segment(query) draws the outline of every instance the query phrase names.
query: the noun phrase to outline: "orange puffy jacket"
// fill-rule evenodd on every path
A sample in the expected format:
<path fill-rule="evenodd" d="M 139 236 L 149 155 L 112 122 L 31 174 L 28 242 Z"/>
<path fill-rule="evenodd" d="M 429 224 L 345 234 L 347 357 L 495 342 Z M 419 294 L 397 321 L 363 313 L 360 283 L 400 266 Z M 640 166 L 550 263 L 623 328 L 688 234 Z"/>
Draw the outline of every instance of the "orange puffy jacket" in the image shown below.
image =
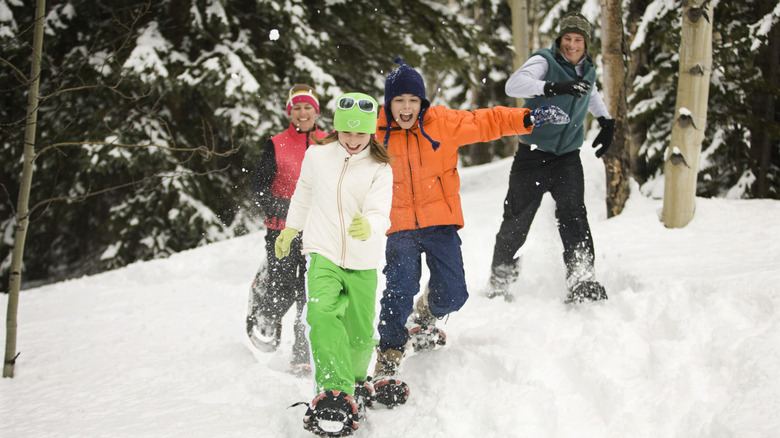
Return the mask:
<path fill-rule="evenodd" d="M 523 108 L 496 107 L 471 111 L 449 109 L 443 106 L 430 106 L 424 116 L 425 133 L 442 144 L 435 152 L 431 143 L 421 134 L 418 122 L 409 130 L 401 129 L 393 120 L 388 145 L 388 150 L 392 158 L 391 164 L 393 172 L 393 199 L 390 217 L 391 226 L 387 233 L 439 225 L 456 225 L 459 229 L 464 226 L 464 222 L 459 192 L 460 184 L 457 168 L 459 147 L 474 143 L 492 141 L 504 136 L 530 133 L 534 127 L 525 127 L 523 120 L 530 110 Z M 380 116 L 378 121 L 377 138 L 383 139 L 388 128 L 385 118 Z M 383 108 L 378 114 L 386 114 Z"/>

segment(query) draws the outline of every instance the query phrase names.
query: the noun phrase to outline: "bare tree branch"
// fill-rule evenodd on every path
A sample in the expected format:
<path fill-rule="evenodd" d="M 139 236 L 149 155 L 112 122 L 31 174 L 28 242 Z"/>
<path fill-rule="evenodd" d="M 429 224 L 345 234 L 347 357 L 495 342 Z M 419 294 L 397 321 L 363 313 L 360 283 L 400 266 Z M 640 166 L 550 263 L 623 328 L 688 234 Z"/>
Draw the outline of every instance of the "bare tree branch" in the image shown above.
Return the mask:
<path fill-rule="evenodd" d="M 13 64 L 4 58 L 0 56 L 0 61 L 10 67 L 14 72 L 21 85 L 29 85 L 29 80 L 26 75 Z"/>
<path fill-rule="evenodd" d="M 185 148 L 151 143 L 147 144 L 125 144 L 121 143 L 97 141 L 83 142 L 65 142 L 55 143 L 45 146 L 35 154 L 34 159 L 36 159 L 43 153 L 49 150 L 67 146 L 107 146 L 129 148 L 157 148 L 177 152 L 197 152 L 203 157 L 207 159 L 214 157 L 225 157 L 230 156 L 237 152 L 238 148 L 232 148 L 222 152 L 216 151 L 214 147 L 214 141 L 213 138 L 211 147 L 204 145 L 196 147 Z"/>
<path fill-rule="evenodd" d="M 158 180 L 173 179 L 183 177 L 192 177 L 205 176 L 210 174 L 224 172 L 230 167 L 229 165 L 220 169 L 205 171 L 207 172 L 170 172 L 164 171 L 158 172 L 153 175 L 126 183 L 113 186 L 94 191 L 88 188 L 87 193 L 82 195 L 64 196 L 58 196 L 45 199 L 38 202 L 31 207 L 27 213 L 26 217 L 29 218 L 36 209 L 47 206 L 53 202 L 66 201 L 82 202 L 89 198 L 120 189 L 130 187 L 141 185 L 149 181 Z"/>

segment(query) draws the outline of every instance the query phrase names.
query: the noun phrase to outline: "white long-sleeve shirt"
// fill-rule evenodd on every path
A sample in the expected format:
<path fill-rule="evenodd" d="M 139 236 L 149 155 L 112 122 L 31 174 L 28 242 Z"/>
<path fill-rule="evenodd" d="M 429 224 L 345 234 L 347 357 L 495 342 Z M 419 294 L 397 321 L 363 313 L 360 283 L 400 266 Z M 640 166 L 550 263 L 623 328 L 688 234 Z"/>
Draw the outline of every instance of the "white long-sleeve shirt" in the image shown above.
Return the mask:
<path fill-rule="evenodd" d="M 528 98 L 536 96 L 544 95 L 545 76 L 548 70 L 548 64 L 544 57 L 537 55 L 533 55 L 516 71 L 511 76 L 507 81 L 505 87 L 505 91 L 508 96 L 518 98 Z M 590 98 L 588 109 L 596 118 L 601 117 L 611 118 L 604 102 L 595 83 L 591 85 Z M 583 65 L 585 58 L 583 58 L 575 67 L 578 74 L 582 76 L 583 70 Z"/>
<path fill-rule="evenodd" d="M 303 253 L 318 253 L 342 268 L 361 270 L 378 268 L 386 232 L 390 225 L 393 177 L 390 165 L 377 162 L 371 157 L 369 147 L 354 155 L 350 154 L 337 141 L 323 145 L 309 146 L 302 163 L 301 172 L 288 212 L 286 226 L 303 232 Z M 371 227 L 371 236 L 363 242 L 348 235 L 347 229 L 358 211 L 367 218 Z"/>

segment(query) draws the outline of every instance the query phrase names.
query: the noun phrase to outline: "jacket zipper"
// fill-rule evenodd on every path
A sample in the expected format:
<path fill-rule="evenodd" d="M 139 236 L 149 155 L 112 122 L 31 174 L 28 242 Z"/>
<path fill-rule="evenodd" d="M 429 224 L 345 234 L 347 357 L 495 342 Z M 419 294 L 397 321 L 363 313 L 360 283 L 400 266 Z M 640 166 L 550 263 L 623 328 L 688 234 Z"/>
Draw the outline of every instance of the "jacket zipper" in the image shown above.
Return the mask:
<path fill-rule="evenodd" d="M 341 261 L 340 265 L 345 266 L 346 248 L 347 241 L 346 236 L 346 230 L 344 218 L 344 213 L 342 207 L 342 185 L 345 174 L 347 170 L 350 157 L 346 157 L 344 160 L 344 164 L 338 181 L 337 190 L 337 205 L 340 223 L 341 225 L 342 250 L 341 255 Z"/>
<path fill-rule="evenodd" d="M 406 130 L 407 155 L 407 161 L 410 173 L 410 183 L 412 194 L 412 207 L 414 215 L 415 223 L 415 228 L 420 228 L 416 212 L 416 207 L 414 185 L 414 179 L 411 162 L 411 158 L 409 146 L 409 130 Z M 419 140 L 418 142 L 418 151 L 419 149 Z"/>
<path fill-rule="evenodd" d="M 442 180 L 440 176 L 437 176 L 438 181 L 440 185 L 442 192 L 442 194 L 443 198 L 451 213 L 453 212 L 452 208 L 450 204 L 447 199 L 446 194 L 444 190 L 443 184 Z"/>

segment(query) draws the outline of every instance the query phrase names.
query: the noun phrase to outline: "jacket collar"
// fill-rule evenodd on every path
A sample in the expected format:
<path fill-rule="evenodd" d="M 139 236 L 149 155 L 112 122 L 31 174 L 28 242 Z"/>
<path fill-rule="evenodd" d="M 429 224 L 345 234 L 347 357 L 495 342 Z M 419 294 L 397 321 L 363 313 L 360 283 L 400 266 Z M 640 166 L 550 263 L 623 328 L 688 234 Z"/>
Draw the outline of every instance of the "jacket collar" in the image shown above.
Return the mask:
<path fill-rule="evenodd" d="M 286 131 L 290 136 L 305 136 L 310 133 L 314 133 L 319 131 L 317 125 L 316 127 L 316 123 L 311 131 L 307 132 L 302 132 L 297 129 L 293 124 L 291 121 Z"/>

